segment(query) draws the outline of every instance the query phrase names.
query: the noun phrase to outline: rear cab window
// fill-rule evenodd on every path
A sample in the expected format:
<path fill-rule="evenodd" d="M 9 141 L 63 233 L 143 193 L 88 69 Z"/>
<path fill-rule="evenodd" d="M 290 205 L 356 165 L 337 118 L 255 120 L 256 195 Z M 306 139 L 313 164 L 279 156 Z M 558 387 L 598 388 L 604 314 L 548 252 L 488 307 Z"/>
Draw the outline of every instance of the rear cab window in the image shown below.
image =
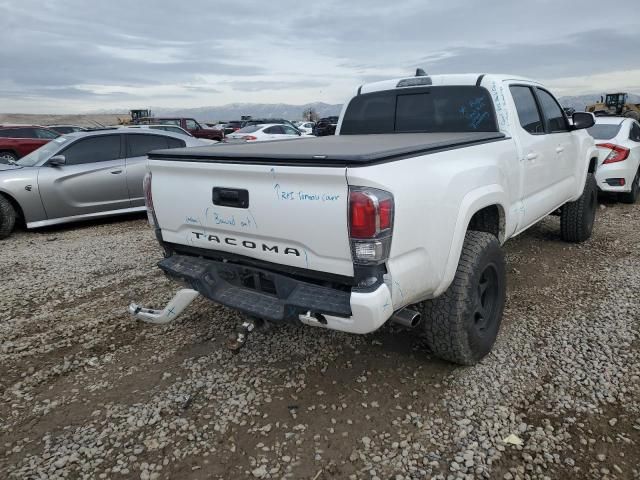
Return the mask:
<path fill-rule="evenodd" d="M 617 136 L 620 131 L 622 123 L 618 124 L 597 124 L 586 130 L 594 139 L 601 140 L 608 140 L 612 139 Z"/>
<path fill-rule="evenodd" d="M 485 88 L 477 86 L 435 86 L 431 87 L 405 88 L 389 91 L 375 92 L 356 96 L 350 102 L 345 112 L 340 134 L 426 133 L 461 132 L 498 132 L 498 127 L 491 97 Z"/>

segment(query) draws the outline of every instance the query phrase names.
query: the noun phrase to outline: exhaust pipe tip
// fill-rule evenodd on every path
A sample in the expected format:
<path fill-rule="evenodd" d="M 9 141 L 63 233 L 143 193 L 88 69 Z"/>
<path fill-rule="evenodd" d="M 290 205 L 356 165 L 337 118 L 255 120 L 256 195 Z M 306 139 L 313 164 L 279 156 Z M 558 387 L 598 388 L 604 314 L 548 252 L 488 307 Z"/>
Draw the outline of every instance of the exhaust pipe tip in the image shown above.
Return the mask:
<path fill-rule="evenodd" d="M 420 323 L 422 318 L 420 313 L 414 310 L 408 309 L 405 308 L 395 313 L 392 317 L 392 322 L 396 324 L 400 325 L 406 328 L 413 328 L 417 327 Z"/>

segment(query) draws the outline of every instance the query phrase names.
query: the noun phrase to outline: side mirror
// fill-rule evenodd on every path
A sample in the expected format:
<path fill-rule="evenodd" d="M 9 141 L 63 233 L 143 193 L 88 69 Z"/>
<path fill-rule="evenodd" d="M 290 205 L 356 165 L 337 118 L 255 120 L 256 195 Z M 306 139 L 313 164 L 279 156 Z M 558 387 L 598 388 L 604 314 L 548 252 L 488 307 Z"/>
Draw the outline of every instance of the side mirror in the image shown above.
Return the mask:
<path fill-rule="evenodd" d="M 595 118 L 592 113 L 584 112 L 575 112 L 572 117 L 574 130 L 583 129 L 589 128 L 595 125 Z"/>
<path fill-rule="evenodd" d="M 66 164 L 66 159 L 64 155 L 56 155 L 52 157 L 51 157 L 48 162 L 49 165 L 55 167 L 62 166 Z"/>

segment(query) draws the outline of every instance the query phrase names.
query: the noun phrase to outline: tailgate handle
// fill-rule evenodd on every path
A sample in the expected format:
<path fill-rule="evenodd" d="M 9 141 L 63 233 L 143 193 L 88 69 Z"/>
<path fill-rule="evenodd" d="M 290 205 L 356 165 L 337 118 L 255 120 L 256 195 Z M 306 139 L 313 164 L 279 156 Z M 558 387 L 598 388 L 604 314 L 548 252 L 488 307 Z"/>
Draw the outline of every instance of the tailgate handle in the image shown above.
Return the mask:
<path fill-rule="evenodd" d="M 246 209 L 249 205 L 249 195 L 248 190 L 222 187 L 213 187 L 212 200 L 215 205 Z"/>

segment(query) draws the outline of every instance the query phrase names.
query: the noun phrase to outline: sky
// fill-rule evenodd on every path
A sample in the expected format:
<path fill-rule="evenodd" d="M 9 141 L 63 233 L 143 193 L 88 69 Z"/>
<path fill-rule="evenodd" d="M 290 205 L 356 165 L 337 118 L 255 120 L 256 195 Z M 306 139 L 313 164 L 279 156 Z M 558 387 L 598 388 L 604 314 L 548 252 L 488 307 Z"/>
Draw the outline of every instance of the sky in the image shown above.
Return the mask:
<path fill-rule="evenodd" d="M 621 91 L 640 93 L 640 9 L 637 0 L 535 0 L 526 2 L 515 0 L 380 0 L 264 1 L 218 2 L 202 0 L 110 0 L 97 2 L 82 0 L 0 0 L 0 113 L 70 113 L 152 107 L 185 108 L 242 103 L 276 103 L 303 104 L 311 102 L 343 103 L 364 82 L 411 75 L 419 66 L 429 73 L 509 73 L 531 77 L 546 84 L 558 96 Z"/>

